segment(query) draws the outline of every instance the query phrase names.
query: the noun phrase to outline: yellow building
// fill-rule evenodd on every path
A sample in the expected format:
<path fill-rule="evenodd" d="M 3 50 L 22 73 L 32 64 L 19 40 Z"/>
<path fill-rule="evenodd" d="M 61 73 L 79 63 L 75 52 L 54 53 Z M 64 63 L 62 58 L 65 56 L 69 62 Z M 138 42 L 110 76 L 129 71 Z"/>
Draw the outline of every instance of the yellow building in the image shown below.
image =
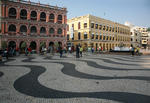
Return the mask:
<path fill-rule="evenodd" d="M 103 48 L 103 50 L 107 50 L 114 49 L 114 47 L 121 46 L 131 47 L 130 46 L 131 44 L 130 29 L 129 27 L 122 24 L 121 24 L 108 20 L 94 16 L 90 15 L 84 15 L 86 16 L 77 17 L 70 19 L 67 22 L 68 26 L 67 39 L 69 47 L 71 43 L 72 46 L 81 45 L 84 49 L 84 50 L 88 48 L 89 47 L 94 47 L 96 51 L 99 47 Z"/>

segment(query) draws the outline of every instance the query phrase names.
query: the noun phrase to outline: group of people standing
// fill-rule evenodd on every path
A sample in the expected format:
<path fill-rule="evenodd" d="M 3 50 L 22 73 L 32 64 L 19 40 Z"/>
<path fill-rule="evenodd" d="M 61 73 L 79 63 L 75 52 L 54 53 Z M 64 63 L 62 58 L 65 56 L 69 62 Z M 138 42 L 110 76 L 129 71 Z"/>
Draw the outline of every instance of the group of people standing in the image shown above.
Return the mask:
<path fill-rule="evenodd" d="M 140 54 L 140 49 L 141 48 L 137 47 L 136 48 L 132 46 L 130 47 L 131 55 L 134 56 L 135 54 L 139 56 Z"/>
<path fill-rule="evenodd" d="M 82 54 L 83 50 L 82 46 L 78 46 L 77 44 L 76 49 L 76 58 L 78 58 L 82 57 Z"/>

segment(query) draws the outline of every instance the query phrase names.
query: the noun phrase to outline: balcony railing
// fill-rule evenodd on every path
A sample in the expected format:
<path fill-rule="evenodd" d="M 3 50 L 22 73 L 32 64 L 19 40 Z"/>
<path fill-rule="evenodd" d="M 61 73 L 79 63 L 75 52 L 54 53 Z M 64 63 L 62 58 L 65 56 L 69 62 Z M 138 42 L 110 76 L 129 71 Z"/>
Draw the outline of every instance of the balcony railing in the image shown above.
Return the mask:
<path fill-rule="evenodd" d="M 16 15 L 9 14 L 9 18 L 11 18 L 16 19 Z"/>
<path fill-rule="evenodd" d="M 21 19 L 27 19 L 27 16 L 20 16 Z"/>
<path fill-rule="evenodd" d="M 37 17 L 31 17 L 31 20 L 37 20 Z"/>
<path fill-rule="evenodd" d="M 40 18 L 40 21 L 46 21 L 46 18 Z"/>

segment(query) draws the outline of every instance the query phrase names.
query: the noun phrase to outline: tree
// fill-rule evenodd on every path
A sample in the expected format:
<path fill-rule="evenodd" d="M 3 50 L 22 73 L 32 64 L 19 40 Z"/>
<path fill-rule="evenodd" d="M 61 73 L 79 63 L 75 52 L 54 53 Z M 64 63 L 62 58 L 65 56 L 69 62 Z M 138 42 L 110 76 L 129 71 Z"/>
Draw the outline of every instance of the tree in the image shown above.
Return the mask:
<path fill-rule="evenodd" d="M 150 27 L 146 30 L 149 32 L 150 32 Z"/>
<path fill-rule="evenodd" d="M 41 42 L 40 44 L 40 48 L 45 47 L 46 47 L 46 43 L 45 42 Z"/>
<path fill-rule="evenodd" d="M 7 44 L 6 41 L 2 41 L 2 49 L 6 49 L 7 48 Z"/>
<path fill-rule="evenodd" d="M 24 43 L 21 43 L 20 50 L 21 53 L 24 53 L 25 49 L 27 46 L 26 42 L 22 42 Z"/>
<path fill-rule="evenodd" d="M 59 44 L 60 43 L 56 42 L 54 44 L 56 50 L 58 51 Z"/>
<path fill-rule="evenodd" d="M 21 49 L 23 49 L 24 50 L 27 45 L 26 46 L 26 42 L 23 42 L 21 45 Z"/>

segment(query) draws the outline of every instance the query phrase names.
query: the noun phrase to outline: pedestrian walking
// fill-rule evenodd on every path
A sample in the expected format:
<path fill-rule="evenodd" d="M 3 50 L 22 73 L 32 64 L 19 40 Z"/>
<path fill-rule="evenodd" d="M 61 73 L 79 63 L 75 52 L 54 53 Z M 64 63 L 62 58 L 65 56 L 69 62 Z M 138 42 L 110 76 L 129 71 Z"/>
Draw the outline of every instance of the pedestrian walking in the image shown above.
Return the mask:
<path fill-rule="evenodd" d="M 83 48 L 81 46 L 80 49 L 80 56 L 82 57 Z"/>
<path fill-rule="evenodd" d="M 28 54 L 28 48 L 26 46 L 25 51 L 25 56 L 29 55 Z"/>
<path fill-rule="evenodd" d="M 91 51 L 92 51 L 93 54 L 94 52 L 94 48 L 93 46 Z"/>
<path fill-rule="evenodd" d="M 28 50 L 29 56 L 31 54 L 32 50 L 29 46 Z"/>
<path fill-rule="evenodd" d="M 6 48 L 4 51 L 4 58 L 5 56 L 8 61 L 8 52 Z"/>
<path fill-rule="evenodd" d="M 99 54 L 101 51 L 101 47 L 99 45 L 98 51 L 99 49 Z"/>
<path fill-rule="evenodd" d="M 139 57 L 140 55 L 140 48 L 138 47 L 137 46 L 136 53 Z"/>
<path fill-rule="evenodd" d="M 133 46 L 129 47 L 131 48 L 131 55 L 134 56 L 134 52 L 135 50 Z"/>
<path fill-rule="evenodd" d="M 71 47 L 68 48 L 69 52 L 70 54 L 71 52 Z"/>
<path fill-rule="evenodd" d="M 59 46 L 59 48 L 60 58 L 62 58 L 63 53 L 62 46 Z"/>

